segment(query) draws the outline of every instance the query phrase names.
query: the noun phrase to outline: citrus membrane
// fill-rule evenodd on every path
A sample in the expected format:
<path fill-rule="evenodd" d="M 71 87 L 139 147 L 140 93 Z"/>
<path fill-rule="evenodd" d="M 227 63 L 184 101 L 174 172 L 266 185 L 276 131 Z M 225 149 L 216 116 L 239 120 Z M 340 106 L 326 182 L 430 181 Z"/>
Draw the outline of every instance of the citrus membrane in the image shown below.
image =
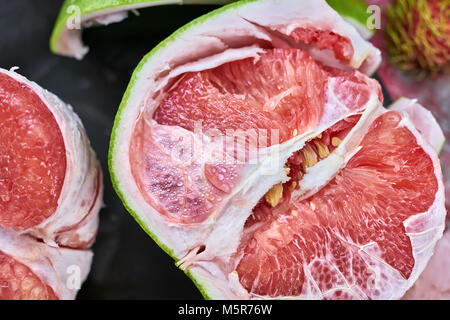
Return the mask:
<path fill-rule="evenodd" d="M 50 41 L 50 47 L 51 51 L 57 54 L 82 59 L 88 51 L 88 47 L 83 44 L 81 38 L 81 29 L 97 25 L 106 25 L 119 22 L 127 17 L 129 11 L 135 12 L 139 9 L 158 5 L 183 4 L 212 4 L 217 5 L 233 2 L 233 0 L 103 0 L 99 1 L 79 0 L 66 0 L 63 4 L 55 24 Z M 365 38 L 371 37 L 373 31 L 366 27 L 366 22 L 368 17 L 367 8 L 367 3 L 363 0 L 354 0 L 350 2 L 327 0 L 328 3 L 348 21 L 354 25 Z"/>
<path fill-rule="evenodd" d="M 32 237 L 10 230 L 0 228 L 0 283 L 0 300 L 59 300 L 74 299 L 79 289 L 80 284 L 86 279 L 90 269 L 92 258 L 92 251 L 58 247 L 52 247 Z"/>
<path fill-rule="evenodd" d="M 410 108 L 389 111 L 382 107 L 382 97 L 378 83 L 369 77 L 379 64 L 379 52 L 324 2 L 257 0 L 231 4 L 194 21 L 179 30 L 146 55 L 134 72 L 116 117 L 110 145 L 109 164 L 113 184 L 126 207 L 145 231 L 167 252 L 195 283 L 207 298 L 236 299 L 272 298 L 389 299 L 400 298 L 422 272 L 444 227 L 445 212 L 441 169 L 429 130 L 436 130 L 432 121 L 429 128 L 416 128 Z"/>
<path fill-rule="evenodd" d="M 413 122 L 415 126 L 421 133 L 435 151 L 439 154 L 441 153 L 444 147 L 446 139 L 442 130 L 430 111 L 425 108 L 421 105 L 414 98 L 413 100 L 401 97 L 388 107 L 390 109 L 400 111 L 406 111 Z"/>
<path fill-rule="evenodd" d="M 61 245 L 78 248 L 83 247 L 88 248 L 94 240 L 98 224 L 98 213 L 101 204 L 102 190 L 102 178 L 101 169 L 78 116 L 73 113 L 72 108 L 47 91 L 12 70 L 0 69 L 0 122 L 3 128 L 1 135 L 3 144 L 0 153 L 2 168 L 0 172 L 0 189 L 2 195 L 0 199 L 0 226 L 7 229 L 21 230 L 43 240 L 52 245 Z"/>

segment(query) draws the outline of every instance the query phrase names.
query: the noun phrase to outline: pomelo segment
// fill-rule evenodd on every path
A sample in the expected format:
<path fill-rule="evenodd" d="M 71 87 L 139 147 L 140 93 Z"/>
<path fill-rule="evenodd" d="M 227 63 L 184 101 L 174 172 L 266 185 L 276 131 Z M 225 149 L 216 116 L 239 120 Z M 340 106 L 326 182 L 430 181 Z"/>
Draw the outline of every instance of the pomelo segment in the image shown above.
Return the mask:
<path fill-rule="evenodd" d="M 205 297 L 227 299 L 282 298 L 400 298 L 422 271 L 442 233 L 444 217 L 442 176 L 437 155 L 410 119 L 408 112 L 387 111 L 383 108 L 380 88 L 376 81 L 365 76 L 376 68 L 378 54 L 323 1 L 258 0 L 232 4 L 194 21 L 178 31 L 146 56 L 135 71 L 116 117 L 110 146 L 109 163 L 112 181 L 125 206 L 143 228 L 177 263 L 194 281 Z M 258 141 L 257 155 L 248 157 L 252 135 L 245 135 L 241 143 L 225 135 L 225 141 L 232 140 L 236 149 L 229 150 L 219 138 L 230 127 L 235 130 L 279 129 L 282 140 L 262 147 Z M 348 42 L 354 51 L 347 63 L 344 55 Z M 309 82 L 311 90 L 297 91 L 290 89 Z M 246 160 L 239 162 L 236 152 L 245 150 Z M 227 154 L 231 162 L 217 160 L 217 155 Z M 259 214 L 255 213 L 264 201 L 268 203 Z M 195 123 L 201 121 L 206 128 L 198 130 Z M 307 31 L 301 38 L 294 30 Z M 344 50 L 333 50 L 338 43 Z"/>
<path fill-rule="evenodd" d="M 216 211 L 244 175 L 245 166 L 239 158 L 240 153 L 245 154 L 244 162 L 250 162 L 249 149 L 253 146 L 260 149 L 280 144 L 308 132 L 329 121 L 325 110 L 337 107 L 328 103 L 333 97 L 346 108 L 343 112 L 356 112 L 365 108 L 371 97 L 377 97 L 380 89 L 371 80 L 356 71 L 347 71 L 326 67 L 314 61 L 308 53 L 299 49 L 266 49 L 253 58 L 229 62 L 218 67 L 198 72 L 184 73 L 167 92 L 150 120 L 146 112 L 137 122 L 130 145 L 130 162 L 134 179 L 147 202 L 172 222 L 187 223 L 203 222 Z M 235 137 L 242 140 L 240 146 L 228 143 L 197 143 L 201 148 L 194 148 L 195 137 L 212 131 L 225 140 Z M 209 149 L 213 149 L 216 154 L 224 154 L 223 160 L 200 157 Z M 182 152 L 189 161 L 176 160 L 173 152 Z M 194 133 L 188 135 L 182 128 Z M 181 140 L 187 140 L 182 148 Z M 333 89 L 328 87 L 333 81 Z"/>
<path fill-rule="evenodd" d="M 49 286 L 44 283 L 27 267 L 4 253 L 0 252 L 0 280 L 2 284 L 0 288 L 0 300 L 56 300 L 57 297 Z"/>
<path fill-rule="evenodd" d="M 0 133 L 0 226 L 7 228 L 26 229 L 36 226 L 49 217 L 56 211 L 66 172 L 66 158 L 64 141 L 58 125 L 53 115 L 36 93 L 29 87 L 15 80 L 4 73 L 0 73 L 0 125 L 2 129 Z"/>
<path fill-rule="evenodd" d="M 185 73 L 175 86 L 168 91 L 165 98 L 156 110 L 153 118 L 160 124 L 180 126 L 190 131 L 194 131 L 195 124 L 201 122 L 203 131 L 218 129 L 225 135 L 227 129 L 235 130 L 240 129 L 245 130 L 257 128 L 269 130 L 280 129 L 278 143 L 284 142 L 293 137 L 294 129 L 299 134 L 317 126 L 322 115 L 325 102 L 325 92 L 328 75 L 319 64 L 315 62 L 307 52 L 299 50 L 280 49 L 264 51 L 257 59 L 250 58 L 225 64 L 213 69 L 192 73 Z M 272 140 L 267 136 L 269 146 Z"/>
<path fill-rule="evenodd" d="M 88 248 L 94 239 L 98 225 L 98 212 L 100 208 L 103 189 L 101 169 L 78 116 L 73 113 L 72 108 L 47 91 L 13 71 L 0 69 L 0 123 L 4 130 L 0 133 L 1 141 L 0 161 L 2 166 L 0 170 L 0 227 L 19 230 L 39 238 L 52 245 L 60 245 L 78 248 Z"/>
<path fill-rule="evenodd" d="M 270 134 L 270 130 L 279 130 L 277 143 L 282 143 L 317 126 L 322 117 L 325 104 L 327 85 L 330 76 L 339 75 L 334 92 L 340 95 L 340 101 L 356 111 L 368 103 L 371 92 L 367 83 L 357 78 L 353 72 L 345 72 L 332 69 L 325 69 L 306 52 L 298 49 L 267 49 L 255 59 L 250 58 L 225 64 L 212 69 L 184 74 L 168 92 L 166 96 L 156 110 L 153 117 L 159 124 L 180 126 L 193 132 L 197 123 L 205 131 L 217 129 L 226 135 L 226 130 L 234 130 L 265 129 L 269 131 L 267 146 L 273 144 Z M 359 97 L 354 96 L 348 91 L 357 88 Z"/>

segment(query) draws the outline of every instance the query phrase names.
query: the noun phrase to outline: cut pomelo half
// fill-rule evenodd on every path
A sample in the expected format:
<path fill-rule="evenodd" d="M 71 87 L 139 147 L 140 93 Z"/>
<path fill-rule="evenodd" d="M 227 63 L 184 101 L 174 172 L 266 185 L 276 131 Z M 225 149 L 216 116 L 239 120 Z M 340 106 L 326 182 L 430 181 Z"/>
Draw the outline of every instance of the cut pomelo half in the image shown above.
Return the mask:
<path fill-rule="evenodd" d="M 55 248 L 26 235 L 19 235 L 18 233 L 0 228 L 0 300 L 60 300 L 74 299 L 81 283 L 85 280 L 89 272 L 92 258 L 92 252 L 88 250 L 78 250 L 66 248 Z"/>
<path fill-rule="evenodd" d="M 239 299 L 264 298 L 399 299 L 419 276 L 433 252 L 435 243 L 443 234 L 445 212 L 441 169 L 429 130 L 435 131 L 439 128 L 416 127 L 410 108 L 388 111 L 382 107 L 382 97 L 378 83 L 367 76 L 377 68 L 380 54 L 323 1 L 258 0 L 235 3 L 215 11 L 194 21 L 176 32 L 147 55 L 135 70 L 116 117 L 110 145 L 109 164 L 112 181 L 125 206 L 143 228 L 175 261 L 192 278 L 206 298 Z"/>
<path fill-rule="evenodd" d="M 30 234 L 54 246 L 59 245 L 78 248 L 82 247 L 87 248 L 94 240 L 98 225 L 98 213 L 102 200 L 102 177 L 100 165 L 90 144 L 80 120 L 71 108 L 52 94 L 13 71 L 0 69 L 0 124 L 2 128 L 0 135 L 0 227 L 11 229 Z"/>
<path fill-rule="evenodd" d="M 138 9 L 160 5 L 181 4 L 207 4 L 216 5 L 229 3 L 235 0 L 103 0 L 99 1 L 81 0 L 66 0 L 61 9 L 55 24 L 50 41 L 50 47 L 51 51 L 57 54 L 82 59 L 89 49 L 82 43 L 81 34 L 82 29 L 97 25 L 106 25 L 119 22 L 127 18 L 129 10 L 136 13 Z M 363 0 L 354 0 L 350 2 L 346 2 L 333 0 L 326 0 L 330 5 L 348 21 L 367 39 L 372 35 L 373 31 L 367 28 L 366 23 L 368 17 L 367 8 L 367 3 Z"/>

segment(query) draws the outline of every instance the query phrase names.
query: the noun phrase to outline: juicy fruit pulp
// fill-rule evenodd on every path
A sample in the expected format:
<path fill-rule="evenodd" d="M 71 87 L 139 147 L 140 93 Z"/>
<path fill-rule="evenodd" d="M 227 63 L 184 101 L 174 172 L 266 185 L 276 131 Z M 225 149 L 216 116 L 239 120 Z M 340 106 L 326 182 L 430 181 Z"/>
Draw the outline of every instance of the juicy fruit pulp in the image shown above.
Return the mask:
<path fill-rule="evenodd" d="M 432 204 L 438 187 L 431 158 L 417 144 L 415 136 L 406 128 L 398 126 L 401 120 L 400 114 L 390 111 L 377 118 L 360 144 L 362 148 L 356 153 L 334 179 L 318 192 L 307 199 L 279 204 L 284 209 L 265 210 L 263 222 L 253 234 L 241 247 L 237 254 L 238 258 L 237 270 L 242 284 L 248 291 L 259 295 L 278 296 L 298 296 L 307 290 L 316 290 L 325 298 L 377 298 L 382 287 L 377 281 L 381 278 L 389 278 L 388 271 L 380 269 L 380 274 L 376 274 L 377 261 L 371 254 L 376 253 L 392 268 L 399 272 L 403 278 L 408 279 L 415 264 L 410 241 L 403 224 L 408 217 L 426 211 Z"/>
<path fill-rule="evenodd" d="M 0 300 L 56 300 L 58 299 L 51 287 L 42 282 L 28 267 L 0 251 Z"/>
<path fill-rule="evenodd" d="M 2 129 L 0 133 L 0 226 L 7 228 L 26 229 L 37 225 L 54 213 L 58 205 L 58 199 L 63 185 L 66 168 L 66 160 L 65 147 L 61 132 L 55 118 L 37 94 L 28 86 L 19 82 L 5 74 L 0 73 L 0 125 Z"/>

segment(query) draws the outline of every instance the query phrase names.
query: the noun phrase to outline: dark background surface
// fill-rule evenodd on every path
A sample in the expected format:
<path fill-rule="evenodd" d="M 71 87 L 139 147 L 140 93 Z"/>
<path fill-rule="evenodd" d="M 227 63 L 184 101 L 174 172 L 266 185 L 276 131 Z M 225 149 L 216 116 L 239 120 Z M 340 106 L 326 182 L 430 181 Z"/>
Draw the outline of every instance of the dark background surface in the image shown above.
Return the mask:
<path fill-rule="evenodd" d="M 129 18 L 117 24 L 87 29 L 83 32 L 83 40 L 91 49 L 82 61 L 55 55 L 50 52 L 48 44 L 51 32 L 62 1 L 52 0 L 0 0 L 0 68 L 20 67 L 19 73 L 57 95 L 64 101 L 71 104 L 84 123 L 92 145 L 100 160 L 103 168 L 105 188 L 104 200 L 105 206 L 100 213 L 100 226 L 98 236 L 93 248 L 95 254 L 91 272 L 78 295 L 78 299 L 198 299 L 202 297 L 189 278 L 174 265 L 174 261 L 159 248 L 126 211 L 112 187 L 107 167 L 107 154 L 111 130 L 116 112 L 134 68 L 145 54 L 174 31 L 193 19 L 216 8 L 215 6 L 164 6 L 139 9 L 140 16 L 129 15 Z"/>

